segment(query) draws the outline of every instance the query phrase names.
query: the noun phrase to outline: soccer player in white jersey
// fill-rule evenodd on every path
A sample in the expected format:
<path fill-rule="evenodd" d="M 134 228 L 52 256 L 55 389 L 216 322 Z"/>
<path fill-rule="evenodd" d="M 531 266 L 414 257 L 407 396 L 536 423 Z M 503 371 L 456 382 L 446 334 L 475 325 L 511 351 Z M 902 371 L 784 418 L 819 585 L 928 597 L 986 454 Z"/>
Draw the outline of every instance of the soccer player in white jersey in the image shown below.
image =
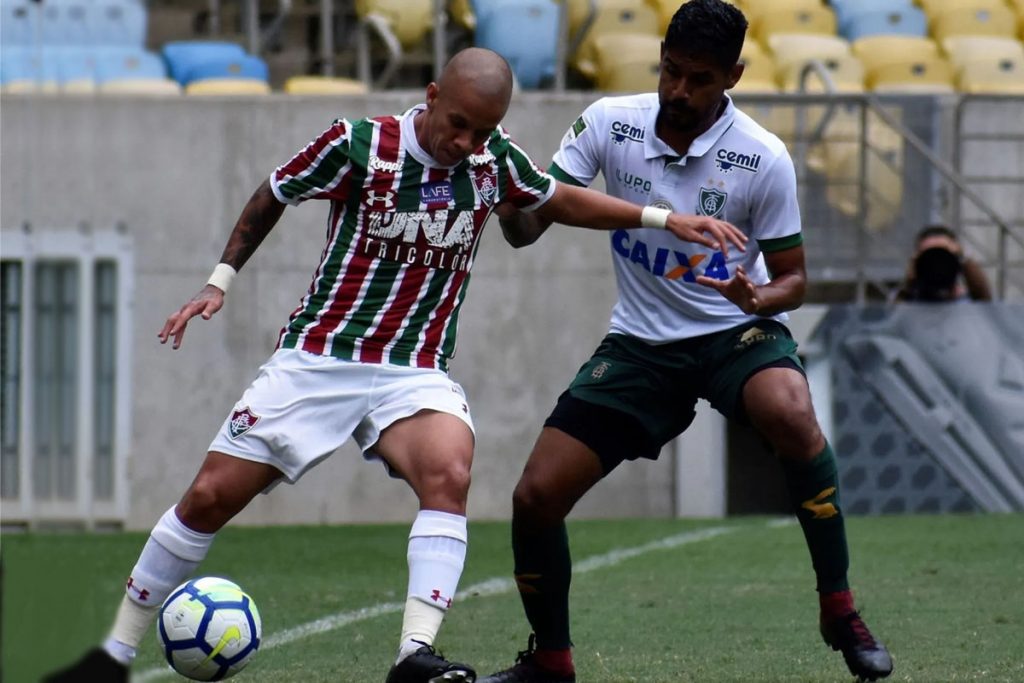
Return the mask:
<path fill-rule="evenodd" d="M 818 425 L 784 312 L 802 304 L 806 281 L 794 169 L 783 143 L 736 108 L 725 92 L 739 81 L 744 67 L 738 62 L 748 22 L 737 8 L 719 0 L 694 0 L 679 7 L 662 42 L 658 93 L 603 98 L 585 110 L 566 133 L 548 171 L 559 180 L 586 186 L 601 172 L 609 194 L 636 202 L 724 218 L 751 237 L 745 252 L 678 244 L 657 230 L 615 231 L 609 241 L 619 291 L 608 334 L 559 400 L 541 432 L 514 493 L 512 530 L 516 580 L 533 636 L 513 667 L 485 678 L 480 683 L 564 683 L 575 681 L 568 603 L 571 565 L 565 518 L 578 500 L 625 459 L 657 458 L 662 446 L 688 427 L 700 397 L 729 418 L 749 423 L 773 446 L 783 465 L 793 506 L 809 546 L 820 600 L 820 629 L 826 644 L 842 652 L 851 672 L 871 681 L 891 673 L 892 659 L 857 614 L 847 580 L 848 554 L 833 454 Z M 516 245 L 531 243 L 548 227 L 543 216 L 528 217 L 510 210 L 500 213 L 503 230 Z"/>
<path fill-rule="evenodd" d="M 368 457 L 383 459 L 390 473 L 407 481 L 421 502 L 408 542 L 409 581 L 398 656 L 387 676 L 387 683 L 473 682 L 473 668 L 441 658 L 432 646 L 463 569 L 467 539 L 465 512 L 474 440 L 472 420 L 461 387 L 447 376 L 447 361 L 454 354 L 456 327 L 481 229 L 497 204 L 538 212 L 548 220 L 606 230 L 622 225 L 655 225 L 680 239 L 717 249 L 744 248 L 745 235 L 717 218 L 678 215 L 557 182 L 538 168 L 499 125 L 509 105 L 513 77 L 506 61 L 492 51 L 472 48 L 453 56 L 438 82 L 428 85 L 425 102 L 401 115 L 337 122 L 261 184 L 244 208 L 207 286 L 167 320 L 158 338 L 179 348 L 188 322 L 197 315 L 207 320 L 222 308 L 231 280 L 282 216 L 285 206 L 313 198 L 329 200 L 327 242 L 307 293 L 281 333 L 276 351 L 228 415 L 197 475 L 178 504 L 161 516 L 132 571 L 109 638 L 71 667 L 46 679 L 53 682 L 114 683 L 125 681 L 137 647 L 169 592 L 192 575 L 207 553 L 216 532 L 257 495 L 282 480 L 292 483 L 352 436 Z"/>

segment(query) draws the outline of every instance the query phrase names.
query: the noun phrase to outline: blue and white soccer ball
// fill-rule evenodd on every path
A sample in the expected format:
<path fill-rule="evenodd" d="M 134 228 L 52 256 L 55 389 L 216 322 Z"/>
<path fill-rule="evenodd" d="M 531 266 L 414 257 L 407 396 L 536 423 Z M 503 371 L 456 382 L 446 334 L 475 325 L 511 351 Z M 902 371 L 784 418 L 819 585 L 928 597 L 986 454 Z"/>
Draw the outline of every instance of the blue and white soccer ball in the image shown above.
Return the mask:
<path fill-rule="evenodd" d="M 260 645 L 262 632 L 260 615 L 253 600 L 235 583 L 221 577 L 201 577 L 187 582 L 173 591 L 161 607 L 157 625 L 158 642 L 170 666 L 181 675 L 194 680 L 207 681 L 221 680 L 232 676 L 245 667 Z"/>

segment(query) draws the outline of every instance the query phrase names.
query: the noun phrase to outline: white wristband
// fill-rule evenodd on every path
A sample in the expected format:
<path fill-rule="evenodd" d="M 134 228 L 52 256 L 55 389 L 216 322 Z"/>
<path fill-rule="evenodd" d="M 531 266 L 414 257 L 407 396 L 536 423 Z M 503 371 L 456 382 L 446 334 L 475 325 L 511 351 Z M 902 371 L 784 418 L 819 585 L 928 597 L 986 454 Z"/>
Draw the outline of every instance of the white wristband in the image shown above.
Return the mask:
<path fill-rule="evenodd" d="M 231 283 L 237 272 L 232 266 L 224 263 L 218 263 L 207 282 L 208 285 L 212 285 L 220 289 L 226 294 L 230 287 Z"/>
<path fill-rule="evenodd" d="M 667 226 L 667 221 L 671 211 L 667 209 L 650 206 L 646 206 L 642 208 L 641 221 L 642 227 L 665 229 Z"/>

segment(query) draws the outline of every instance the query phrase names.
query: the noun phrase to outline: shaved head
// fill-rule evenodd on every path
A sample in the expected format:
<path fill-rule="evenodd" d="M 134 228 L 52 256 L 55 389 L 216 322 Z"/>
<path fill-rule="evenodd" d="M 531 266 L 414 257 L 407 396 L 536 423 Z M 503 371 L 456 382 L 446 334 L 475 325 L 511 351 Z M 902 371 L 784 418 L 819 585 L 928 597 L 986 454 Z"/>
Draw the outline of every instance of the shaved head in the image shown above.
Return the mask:
<path fill-rule="evenodd" d="M 511 97 L 513 79 L 511 70 L 506 60 L 500 55 L 488 49 L 473 47 L 460 51 L 451 58 L 443 70 L 438 83 L 442 95 L 447 91 L 456 93 L 470 91 L 474 94 L 487 99 L 494 99 L 507 104 Z"/>
<path fill-rule="evenodd" d="M 491 50 L 473 47 L 462 50 L 452 57 L 443 70 L 438 82 L 428 84 L 426 94 L 426 109 L 415 118 L 416 133 L 419 143 L 442 166 L 452 166 L 462 161 L 487 141 L 495 131 L 507 112 L 511 98 L 513 81 L 512 71 L 504 58 Z"/>

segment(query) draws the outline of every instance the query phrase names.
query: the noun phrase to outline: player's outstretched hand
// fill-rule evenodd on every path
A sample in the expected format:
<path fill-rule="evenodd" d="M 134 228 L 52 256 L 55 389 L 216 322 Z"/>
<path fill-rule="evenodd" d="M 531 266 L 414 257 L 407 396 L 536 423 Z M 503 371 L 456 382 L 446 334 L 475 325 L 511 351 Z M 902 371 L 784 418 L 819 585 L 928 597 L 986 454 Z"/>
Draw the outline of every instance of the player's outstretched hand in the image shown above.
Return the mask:
<path fill-rule="evenodd" d="M 745 251 L 745 244 L 748 239 L 744 233 L 730 223 L 707 216 L 701 216 L 671 213 L 665 227 L 682 240 L 699 244 L 721 251 L 724 255 L 728 256 L 728 244 L 732 243 L 741 251 Z"/>
<path fill-rule="evenodd" d="M 696 278 L 697 283 L 717 290 L 727 299 L 735 304 L 746 314 L 756 314 L 760 305 L 757 295 L 757 288 L 747 275 L 743 266 L 737 266 L 734 276 L 724 281 L 702 275 Z"/>
<path fill-rule="evenodd" d="M 158 336 L 162 344 L 166 343 L 168 339 L 173 337 L 172 349 L 178 349 L 181 345 L 186 327 L 190 319 L 199 314 L 204 320 L 208 320 L 223 307 L 224 299 L 224 292 L 217 287 L 208 284 L 188 302 L 168 318 Z"/>

